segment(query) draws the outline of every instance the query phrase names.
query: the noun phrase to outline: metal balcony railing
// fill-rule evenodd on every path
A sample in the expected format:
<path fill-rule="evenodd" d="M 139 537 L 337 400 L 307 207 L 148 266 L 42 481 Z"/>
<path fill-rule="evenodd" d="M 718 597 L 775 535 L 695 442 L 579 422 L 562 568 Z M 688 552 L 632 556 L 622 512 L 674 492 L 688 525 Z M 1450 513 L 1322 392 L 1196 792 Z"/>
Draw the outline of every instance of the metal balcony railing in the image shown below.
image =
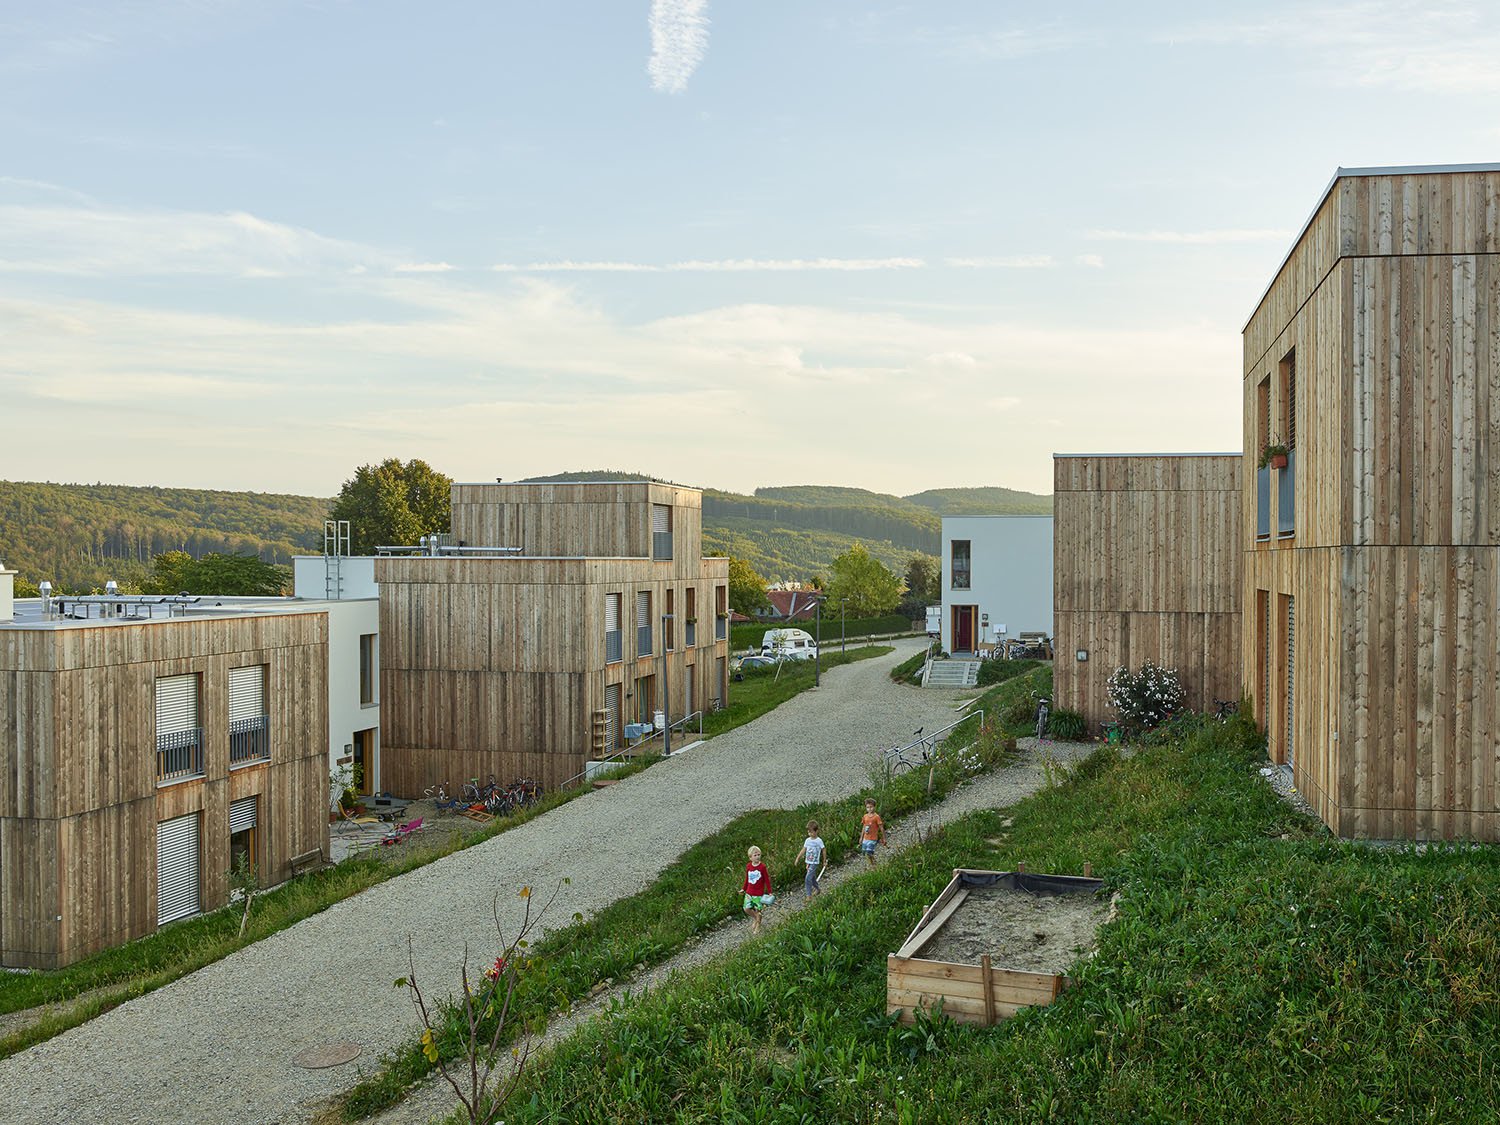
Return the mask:
<path fill-rule="evenodd" d="M 202 728 L 193 728 L 157 735 L 157 779 L 159 785 L 204 775 L 204 767 Z"/>
<path fill-rule="evenodd" d="M 1258 542 L 1270 539 L 1270 479 L 1271 469 L 1267 467 L 1257 469 L 1256 490 L 1256 536 Z"/>
<path fill-rule="evenodd" d="M 637 627 L 637 656 L 647 656 L 653 653 L 652 627 L 648 625 Z"/>
<path fill-rule="evenodd" d="M 231 767 L 270 759 L 268 716 L 263 715 L 230 722 L 229 754 Z"/>
<path fill-rule="evenodd" d="M 659 532 L 653 532 L 653 559 L 659 561 L 671 560 L 673 556 L 672 532 Z"/>
<path fill-rule="evenodd" d="M 623 660 L 623 634 L 621 630 L 610 630 L 605 633 L 606 663 L 615 663 Z"/>
<path fill-rule="evenodd" d="M 1287 455 L 1287 464 L 1278 471 L 1278 537 L 1283 538 L 1294 536 L 1296 524 L 1295 514 L 1296 480 L 1296 449 L 1290 449 Z"/>

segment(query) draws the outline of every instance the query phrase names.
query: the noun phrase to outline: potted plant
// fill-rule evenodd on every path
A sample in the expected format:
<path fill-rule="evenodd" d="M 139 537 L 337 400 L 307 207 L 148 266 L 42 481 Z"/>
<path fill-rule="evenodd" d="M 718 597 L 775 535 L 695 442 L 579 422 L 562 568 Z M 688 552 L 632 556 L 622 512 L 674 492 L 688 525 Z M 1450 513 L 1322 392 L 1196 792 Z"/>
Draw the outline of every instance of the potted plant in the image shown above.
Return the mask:
<path fill-rule="evenodd" d="M 1267 468 L 1284 469 L 1288 463 L 1289 447 L 1277 439 L 1273 439 L 1262 451 L 1259 462 L 1259 468 Z"/>

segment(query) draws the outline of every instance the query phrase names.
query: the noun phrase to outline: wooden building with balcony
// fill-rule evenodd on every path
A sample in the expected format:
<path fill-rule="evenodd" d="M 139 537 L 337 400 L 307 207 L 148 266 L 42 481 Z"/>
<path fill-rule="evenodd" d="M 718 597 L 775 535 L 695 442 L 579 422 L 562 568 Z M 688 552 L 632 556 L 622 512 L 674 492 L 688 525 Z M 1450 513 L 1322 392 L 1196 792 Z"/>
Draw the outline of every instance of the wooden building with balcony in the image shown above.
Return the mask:
<path fill-rule="evenodd" d="M 728 559 L 702 557 L 700 490 L 660 482 L 628 480 L 453 485 L 452 533 L 429 551 L 379 559 L 383 782 L 394 794 L 411 797 L 440 782 L 452 790 L 470 778 L 532 778 L 552 789 L 623 747 L 626 723 L 679 722 L 725 702 L 728 688 Z"/>
<path fill-rule="evenodd" d="M 1113 718 L 1105 685 L 1119 665 L 1135 671 L 1147 660 L 1179 672 L 1190 709 L 1212 712 L 1215 699 L 1239 699 L 1241 690 L 1240 615 L 1241 458 L 1240 454 L 1059 454 L 1054 457 L 1054 706 L 1079 712 L 1093 725 Z"/>
<path fill-rule="evenodd" d="M 1243 664 L 1273 759 L 1290 767 L 1296 785 L 1336 833 L 1357 838 L 1500 838 L 1500 396 L 1500 165 L 1338 170 L 1244 330 Z"/>
<path fill-rule="evenodd" d="M 0 965 L 55 969 L 96 951 L 151 933 L 161 924 L 227 903 L 230 870 L 241 855 L 256 868 L 262 886 L 287 879 L 297 857 L 328 854 L 327 614 L 313 611 L 249 612 L 247 607 L 199 607 L 196 599 L 96 598 L 17 602 L 12 620 L 0 621 Z"/>

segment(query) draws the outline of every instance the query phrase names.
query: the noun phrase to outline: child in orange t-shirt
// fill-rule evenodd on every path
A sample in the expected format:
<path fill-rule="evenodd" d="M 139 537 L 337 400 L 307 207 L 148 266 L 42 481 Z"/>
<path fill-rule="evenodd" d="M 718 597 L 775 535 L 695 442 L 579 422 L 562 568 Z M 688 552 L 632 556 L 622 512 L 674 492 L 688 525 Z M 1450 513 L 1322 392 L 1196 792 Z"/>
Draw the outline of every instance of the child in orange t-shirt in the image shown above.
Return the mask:
<path fill-rule="evenodd" d="M 862 824 L 860 837 L 861 849 L 870 867 L 875 867 L 875 852 L 877 839 L 881 845 L 886 845 L 886 836 L 882 819 L 876 811 L 876 804 L 873 798 L 867 798 L 865 802 L 865 812 L 862 818 Z"/>

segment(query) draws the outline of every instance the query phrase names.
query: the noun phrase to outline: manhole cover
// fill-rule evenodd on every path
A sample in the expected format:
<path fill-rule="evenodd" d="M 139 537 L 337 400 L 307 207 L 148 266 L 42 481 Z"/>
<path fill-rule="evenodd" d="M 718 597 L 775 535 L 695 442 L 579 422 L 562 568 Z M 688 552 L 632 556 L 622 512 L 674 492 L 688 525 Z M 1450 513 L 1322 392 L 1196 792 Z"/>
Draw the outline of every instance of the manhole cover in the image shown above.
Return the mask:
<path fill-rule="evenodd" d="M 363 1050 L 359 1044 L 351 1042 L 337 1042 L 307 1049 L 292 1059 L 295 1064 L 306 1069 L 320 1069 L 342 1065 L 354 1060 Z"/>

